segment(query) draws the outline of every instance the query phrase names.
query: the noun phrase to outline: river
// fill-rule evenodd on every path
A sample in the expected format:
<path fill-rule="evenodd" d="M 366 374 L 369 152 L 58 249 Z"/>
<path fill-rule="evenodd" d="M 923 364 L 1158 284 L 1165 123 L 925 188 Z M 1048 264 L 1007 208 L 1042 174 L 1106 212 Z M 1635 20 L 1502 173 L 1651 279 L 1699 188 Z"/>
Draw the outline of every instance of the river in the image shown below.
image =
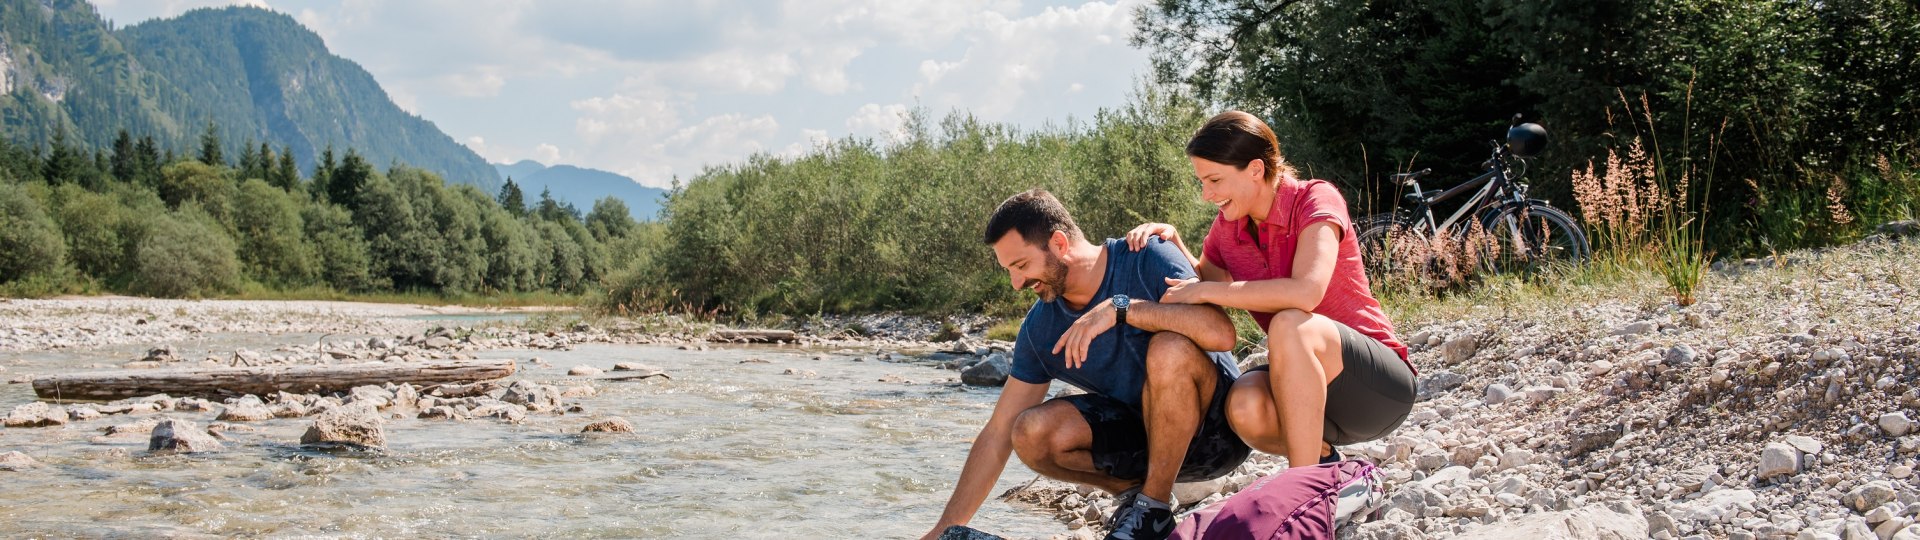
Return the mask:
<path fill-rule="evenodd" d="M 569 351 L 491 350 L 478 357 L 523 359 L 520 377 L 562 386 L 580 383 L 565 370 L 579 364 L 609 369 L 615 362 L 641 362 L 664 368 L 673 378 L 593 383 L 599 394 L 570 400 L 586 407 L 585 414 L 534 414 L 518 426 L 491 419 L 463 421 L 391 419 L 386 428 L 390 446 L 383 452 L 331 453 L 296 445 L 310 419 L 282 419 L 250 424 L 257 432 L 230 432 L 225 451 L 185 456 L 148 456 L 145 437 L 102 439 L 103 428 L 140 419 L 121 415 L 54 428 L 0 428 L 0 452 L 19 450 L 45 466 L 0 474 L 0 516 L 9 536 L 85 537 L 306 536 L 342 537 L 861 538 L 918 537 L 937 518 L 974 435 L 990 413 L 997 391 L 950 383 L 956 374 L 923 361 L 888 362 L 860 352 L 753 347 L 690 351 L 648 346 L 584 345 Z M 11 373 L 73 371 L 93 363 L 117 363 L 140 356 L 134 346 L 81 351 L 0 354 Z M 1051 536 L 1066 527 L 1037 510 L 989 499 L 974 524 L 1013 538 Z M 269 343 L 310 343 L 320 336 L 228 334 L 201 339 L 187 347 L 214 352 Z M 581 435 L 581 427 L 604 416 L 620 416 L 635 424 L 638 433 Z M 28 384 L 0 386 L 0 412 L 35 399 Z M 1013 459 L 995 490 L 996 495 L 1035 476 Z M 164 413 L 207 425 L 213 413 Z M 523 362 L 533 356 L 545 359 L 551 368 Z"/>

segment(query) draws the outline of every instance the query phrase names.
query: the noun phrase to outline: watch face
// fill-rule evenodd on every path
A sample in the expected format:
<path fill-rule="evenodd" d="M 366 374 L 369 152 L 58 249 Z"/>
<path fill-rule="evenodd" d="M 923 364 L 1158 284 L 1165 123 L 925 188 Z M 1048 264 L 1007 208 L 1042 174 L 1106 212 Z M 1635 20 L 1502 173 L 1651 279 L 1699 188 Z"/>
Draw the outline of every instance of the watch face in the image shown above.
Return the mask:
<path fill-rule="evenodd" d="M 1130 298 L 1123 295 L 1117 295 L 1113 297 L 1113 306 L 1120 309 L 1126 309 L 1130 304 Z"/>

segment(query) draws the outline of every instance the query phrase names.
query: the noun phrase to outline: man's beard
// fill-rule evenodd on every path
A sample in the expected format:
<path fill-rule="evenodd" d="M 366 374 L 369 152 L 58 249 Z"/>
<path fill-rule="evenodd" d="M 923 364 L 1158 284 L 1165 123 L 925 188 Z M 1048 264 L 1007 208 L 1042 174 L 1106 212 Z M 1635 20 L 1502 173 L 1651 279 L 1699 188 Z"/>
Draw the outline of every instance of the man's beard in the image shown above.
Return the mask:
<path fill-rule="evenodd" d="M 1042 302 L 1053 302 L 1064 292 L 1068 270 L 1067 265 L 1049 252 L 1044 261 L 1045 271 L 1038 281 L 1038 285 L 1044 285 L 1044 287 L 1035 286 L 1035 290 Z"/>

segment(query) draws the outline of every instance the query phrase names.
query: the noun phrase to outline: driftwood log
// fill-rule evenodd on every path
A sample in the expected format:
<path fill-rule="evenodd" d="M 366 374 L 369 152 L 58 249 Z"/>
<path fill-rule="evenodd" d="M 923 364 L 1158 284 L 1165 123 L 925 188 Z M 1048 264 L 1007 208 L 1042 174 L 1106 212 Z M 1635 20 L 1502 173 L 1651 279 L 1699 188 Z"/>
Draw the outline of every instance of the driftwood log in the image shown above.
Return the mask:
<path fill-rule="evenodd" d="M 716 329 L 710 334 L 709 340 L 742 343 L 789 343 L 798 341 L 798 336 L 796 332 L 787 330 L 735 329 Z"/>
<path fill-rule="evenodd" d="M 61 400 L 113 400 L 161 394 L 215 398 L 243 394 L 266 395 L 281 391 L 296 393 L 322 393 L 345 392 L 357 386 L 410 383 L 417 386 L 447 383 L 463 383 L 506 378 L 518 369 L 513 360 L 470 360 L 463 361 L 414 362 L 185 369 L 150 369 L 105 371 L 48 376 L 34 379 L 32 385 L 39 398 Z"/>

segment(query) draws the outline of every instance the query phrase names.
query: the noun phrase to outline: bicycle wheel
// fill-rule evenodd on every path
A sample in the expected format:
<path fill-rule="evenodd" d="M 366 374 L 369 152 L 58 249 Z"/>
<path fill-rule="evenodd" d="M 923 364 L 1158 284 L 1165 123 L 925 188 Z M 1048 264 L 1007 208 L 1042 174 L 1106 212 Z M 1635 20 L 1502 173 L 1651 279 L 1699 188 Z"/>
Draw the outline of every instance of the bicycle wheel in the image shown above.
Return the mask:
<path fill-rule="evenodd" d="M 1427 244 L 1426 239 L 1415 231 L 1410 221 L 1398 215 L 1389 213 L 1363 217 L 1356 225 L 1358 243 L 1363 267 L 1371 282 L 1381 282 L 1402 268 L 1416 265 L 1417 261 L 1410 258 L 1415 252 L 1424 253 L 1420 248 Z"/>
<path fill-rule="evenodd" d="M 1585 233 L 1569 215 L 1542 202 L 1531 201 L 1525 204 L 1509 204 L 1489 212 L 1481 222 L 1483 253 L 1481 259 L 1483 268 L 1491 272 L 1535 272 L 1555 265 L 1579 265 L 1591 254 Z"/>

